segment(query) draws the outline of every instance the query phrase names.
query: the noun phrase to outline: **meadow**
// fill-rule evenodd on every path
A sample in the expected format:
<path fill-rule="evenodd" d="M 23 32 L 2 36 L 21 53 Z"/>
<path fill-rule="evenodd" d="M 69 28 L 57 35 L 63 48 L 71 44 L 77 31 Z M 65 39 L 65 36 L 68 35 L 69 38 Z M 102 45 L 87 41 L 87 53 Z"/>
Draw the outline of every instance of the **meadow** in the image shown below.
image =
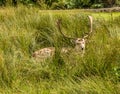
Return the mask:
<path fill-rule="evenodd" d="M 98 13 L 81 10 L 40 10 L 34 7 L 26 7 L 22 6 L 15 8 L 11 7 L 1 8 L 0 11 L 0 94 L 120 94 L 120 13 L 112 12 L 108 13 L 102 12 L 103 13 L 97 12 Z M 88 41 L 86 47 L 85 55 L 82 58 L 77 52 L 71 51 L 66 54 L 57 53 L 57 55 L 51 58 L 49 58 L 44 61 L 37 61 L 32 57 L 32 53 L 37 50 L 41 48 L 48 47 L 55 47 L 59 49 L 62 47 L 74 47 L 74 44 L 72 44 L 61 35 L 56 26 L 56 20 L 60 18 L 62 19 L 62 30 L 67 36 L 76 37 L 82 37 L 84 34 L 89 32 L 90 27 L 89 22 L 88 15 L 93 16 L 93 32 Z"/>

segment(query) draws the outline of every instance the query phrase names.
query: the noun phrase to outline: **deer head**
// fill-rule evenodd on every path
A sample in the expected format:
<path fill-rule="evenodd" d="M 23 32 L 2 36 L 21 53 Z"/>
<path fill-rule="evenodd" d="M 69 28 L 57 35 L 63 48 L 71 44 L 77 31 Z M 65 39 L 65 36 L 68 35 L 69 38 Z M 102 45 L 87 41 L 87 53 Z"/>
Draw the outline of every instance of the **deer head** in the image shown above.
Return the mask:
<path fill-rule="evenodd" d="M 64 34 L 61 29 L 61 24 L 62 20 L 60 19 L 57 20 L 57 27 L 59 31 L 63 36 L 65 38 L 71 39 L 74 40 L 75 46 L 76 51 L 77 50 L 81 50 L 84 51 L 85 50 L 85 46 L 87 38 L 89 37 L 92 32 L 92 26 L 93 20 L 92 16 L 88 16 L 88 17 L 90 21 L 90 29 L 89 33 L 84 36 L 81 38 L 77 38 L 69 37 Z"/>

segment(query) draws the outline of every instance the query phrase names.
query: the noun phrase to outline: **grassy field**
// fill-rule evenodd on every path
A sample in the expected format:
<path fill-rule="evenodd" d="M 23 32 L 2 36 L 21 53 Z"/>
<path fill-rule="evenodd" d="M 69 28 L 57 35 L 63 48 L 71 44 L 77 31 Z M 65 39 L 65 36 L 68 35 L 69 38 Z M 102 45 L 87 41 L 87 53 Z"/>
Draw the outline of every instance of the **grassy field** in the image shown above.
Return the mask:
<path fill-rule="evenodd" d="M 55 11 L 49 10 L 40 10 L 36 8 L 26 8 L 22 6 L 17 8 L 1 8 L 0 11 L 0 94 L 120 94 L 120 13 L 97 13 L 80 10 L 53 10 Z M 56 27 L 55 23 L 58 18 L 62 18 L 62 30 L 67 36 L 76 37 L 82 37 L 85 33 L 89 32 L 89 21 L 86 15 L 92 15 L 94 19 L 93 28 L 93 32 L 88 41 L 85 54 L 82 58 L 77 52 L 72 51 L 66 54 L 59 54 L 54 58 L 49 58 L 42 62 L 40 61 L 36 61 L 32 58 L 32 54 L 34 51 L 44 47 L 50 47 L 52 46 L 60 48 L 64 46 L 67 47 L 71 47 L 75 46 L 71 44 L 66 40 L 63 37 L 58 31 Z"/>

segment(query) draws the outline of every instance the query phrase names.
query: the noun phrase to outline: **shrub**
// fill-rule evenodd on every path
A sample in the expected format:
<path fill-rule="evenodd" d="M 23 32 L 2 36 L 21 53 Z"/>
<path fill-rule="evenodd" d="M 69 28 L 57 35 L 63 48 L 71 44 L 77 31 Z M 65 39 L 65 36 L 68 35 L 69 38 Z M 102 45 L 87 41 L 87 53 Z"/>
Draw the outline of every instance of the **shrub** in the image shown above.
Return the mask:
<path fill-rule="evenodd" d="M 51 7 L 51 9 L 59 9 L 57 10 L 61 9 L 65 9 L 66 7 L 65 8 L 65 3 L 61 2 L 57 2 L 59 3 L 53 3 Z"/>
<path fill-rule="evenodd" d="M 93 8 L 103 8 L 105 6 L 102 4 L 94 4 L 90 7 Z"/>

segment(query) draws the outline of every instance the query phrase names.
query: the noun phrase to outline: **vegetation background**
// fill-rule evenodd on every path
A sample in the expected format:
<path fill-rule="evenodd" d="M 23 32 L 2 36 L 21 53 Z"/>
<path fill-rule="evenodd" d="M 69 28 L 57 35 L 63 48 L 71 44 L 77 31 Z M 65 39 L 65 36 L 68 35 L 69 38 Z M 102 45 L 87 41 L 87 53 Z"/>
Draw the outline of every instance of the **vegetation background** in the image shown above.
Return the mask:
<path fill-rule="evenodd" d="M 37 6 L 42 9 L 67 9 L 82 8 L 96 8 L 111 7 L 120 6 L 120 0 L 0 0 L 0 5 L 2 6 L 11 5 L 16 6 L 20 4 L 23 4 L 29 6 L 27 5 L 33 6 Z"/>
<path fill-rule="evenodd" d="M 119 6 L 119 1 L 114 1 L 114 3 L 107 3 L 114 0 L 105 0 L 105 4 L 102 0 L 49 0 L 4 0 L 0 0 L 1 4 L 0 13 L 0 94 L 120 94 L 120 12 L 107 12 L 109 13 L 101 12 L 93 12 L 84 10 L 76 9 L 73 8 L 93 8 L 103 7 Z M 66 35 L 74 37 L 80 37 L 89 31 L 89 22 L 88 15 L 93 16 L 93 32 L 89 39 L 86 49 L 85 55 L 82 58 L 76 51 L 70 51 L 69 53 L 63 54 L 59 53 L 54 57 L 49 58 L 43 61 L 37 61 L 32 57 L 32 53 L 36 50 L 46 47 L 51 46 L 58 47 L 60 50 L 63 46 L 72 48 L 75 45 L 72 45 L 66 40 L 63 37 L 58 31 L 55 23 L 58 18 L 62 18 L 62 30 Z M 56 10 L 58 9 L 70 9 L 68 10 Z M 51 9 L 57 9 L 55 10 L 50 10 Z M 48 8 L 49 10 L 44 10 Z M 86 5 L 82 3 L 86 3 Z"/>

